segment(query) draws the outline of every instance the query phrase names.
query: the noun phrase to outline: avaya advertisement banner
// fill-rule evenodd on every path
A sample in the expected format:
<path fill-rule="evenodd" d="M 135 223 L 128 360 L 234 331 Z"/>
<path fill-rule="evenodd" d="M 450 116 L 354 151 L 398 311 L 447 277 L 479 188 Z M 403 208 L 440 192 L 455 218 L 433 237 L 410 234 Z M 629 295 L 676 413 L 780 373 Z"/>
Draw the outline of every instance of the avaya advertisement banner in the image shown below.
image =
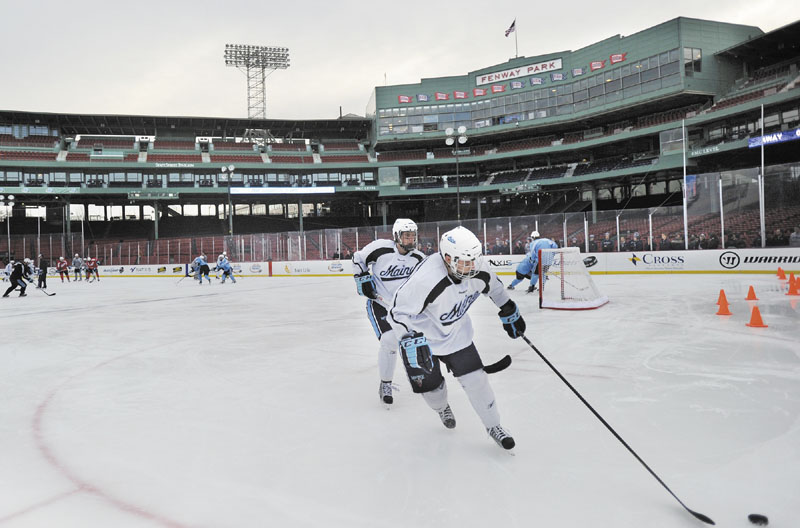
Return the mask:
<path fill-rule="evenodd" d="M 481 74 L 476 76 L 476 85 L 479 86 L 506 81 L 515 80 L 519 78 L 544 72 L 556 71 L 562 69 L 562 58 L 557 58 L 500 71 Z"/>
<path fill-rule="evenodd" d="M 777 132 L 748 139 L 748 147 L 751 148 L 760 147 L 763 145 L 767 145 L 800 139 L 800 127 L 792 130 Z"/>

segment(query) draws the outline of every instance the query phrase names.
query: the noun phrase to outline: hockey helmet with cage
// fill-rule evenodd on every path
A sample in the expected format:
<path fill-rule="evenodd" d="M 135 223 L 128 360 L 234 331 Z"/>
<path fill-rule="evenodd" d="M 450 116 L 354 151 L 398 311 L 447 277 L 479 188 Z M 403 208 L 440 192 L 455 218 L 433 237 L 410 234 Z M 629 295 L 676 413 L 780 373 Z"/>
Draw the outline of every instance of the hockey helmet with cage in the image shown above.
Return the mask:
<path fill-rule="evenodd" d="M 439 251 L 449 269 L 450 274 L 458 279 L 465 279 L 475 276 L 478 272 L 480 267 L 482 254 L 482 243 L 469 229 L 459 226 L 443 234 L 440 241 Z"/>
<path fill-rule="evenodd" d="M 417 235 L 418 229 L 417 225 L 413 220 L 406 218 L 398 218 L 393 225 L 392 232 L 394 241 L 401 247 L 407 251 L 415 249 L 417 241 Z M 414 235 L 414 239 L 412 243 L 408 244 L 403 244 L 401 238 L 403 232 L 412 232 Z"/>
<path fill-rule="evenodd" d="M 74 256 L 75 258 L 79 258 L 79 254 L 77 252 Z"/>
<path fill-rule="evenodd" d="M 530 237 L 534 240 L 538 239 L 540 236 L 540 232 L 539 234 L 538 230 L 534 230 L 533 232 L 532 230 Z"/>

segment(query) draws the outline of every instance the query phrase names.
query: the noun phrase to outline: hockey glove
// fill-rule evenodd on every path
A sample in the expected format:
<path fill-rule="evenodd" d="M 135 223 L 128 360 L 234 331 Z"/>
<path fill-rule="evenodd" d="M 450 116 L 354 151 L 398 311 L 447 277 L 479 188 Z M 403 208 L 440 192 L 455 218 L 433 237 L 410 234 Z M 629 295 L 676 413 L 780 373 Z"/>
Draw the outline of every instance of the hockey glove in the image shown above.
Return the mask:
<path fill-rule="evenodd" d="M 377 294 L 375 289 L 374 278 L 369 272 L 364 272 L 360 274 L 354 275 L 358 294 L 373 299 L 377 299 Z"/>
<path fill-rule="evenodd" d="M 433 358 L 426 338 L 421 332 L 412 331 L 403 335 L 400 342 L 401 349 L 409 365 L 412 367 L 421 369 L 430 374 L 433 369 Z"/>
<path fill-rule="evenodd" d="M 526 329 L 526 325 L 515 303 L 511 300 L 503 305 L 498 313 L 504 329 L 511 338 L 517 338 L 524 333 Z"/>

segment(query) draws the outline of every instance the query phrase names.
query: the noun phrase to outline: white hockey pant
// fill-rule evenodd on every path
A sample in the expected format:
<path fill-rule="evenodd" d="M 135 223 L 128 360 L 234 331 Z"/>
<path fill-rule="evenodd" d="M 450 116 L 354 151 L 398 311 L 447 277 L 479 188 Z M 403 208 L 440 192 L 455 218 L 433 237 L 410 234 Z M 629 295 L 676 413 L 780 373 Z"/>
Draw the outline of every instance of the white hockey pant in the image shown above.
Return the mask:
<path fill-rule="evenodd" d="M 486 428 L 494 427 L 500 424 L 500 418 L 495 400 L 495 396 L 491 387 L 487 373 L 482 368 L 474 371 L 457 378 L 464 389 L 469 399 L 471 404 Z"/>
<path fill-rule="evenodd" d="M 398 342 L 393 331 L 382 334 L 379 343 L 378 362 L 379 376 L 382 381 L 392 381 L 396 366 L 398 349 Z"/>

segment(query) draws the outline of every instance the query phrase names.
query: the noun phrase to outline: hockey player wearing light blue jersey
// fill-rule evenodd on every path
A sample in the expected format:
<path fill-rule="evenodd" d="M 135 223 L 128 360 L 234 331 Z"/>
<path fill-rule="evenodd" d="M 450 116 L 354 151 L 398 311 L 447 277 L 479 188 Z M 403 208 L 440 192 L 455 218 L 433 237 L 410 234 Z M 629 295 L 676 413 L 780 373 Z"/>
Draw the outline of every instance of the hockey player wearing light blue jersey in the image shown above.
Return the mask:
<path fill-rule="evenodd" d="M 200 285 L 202 285 L 204 275 L 207 280 L 209 284 L 211 283 L 209 275 L 210 270 L 205 255 L 201 253 L 193 262 L 197 271 L 196 272 Z"/>
<path fill-rule="evenodd" d="M 527 278 L 531 281 L 527 292 L 530 293 L 535 290 L 539 279 L 538 273 L 539 251 L 543 249 L 553 249 L 558 248 L 557 244 L 549 238 L 540 238 L 539 231 L 532 231 L 531 236 L 532 240 L 529 251 L 525 258 L 519 263 L 516 269 L 516 276 L 507 289 L 514 290 L 515 286 Z"/>
<path fill-rule="evenodd" d="M 237 283 L 233 273 L 233 269 L 230 263 L 226 257 L 217 262 L 216 270 L 222 270 L 222 276 L 221 283 L 224 284 L 226 280 L 229 276 L 232 282 L 233 283 Z"/>

